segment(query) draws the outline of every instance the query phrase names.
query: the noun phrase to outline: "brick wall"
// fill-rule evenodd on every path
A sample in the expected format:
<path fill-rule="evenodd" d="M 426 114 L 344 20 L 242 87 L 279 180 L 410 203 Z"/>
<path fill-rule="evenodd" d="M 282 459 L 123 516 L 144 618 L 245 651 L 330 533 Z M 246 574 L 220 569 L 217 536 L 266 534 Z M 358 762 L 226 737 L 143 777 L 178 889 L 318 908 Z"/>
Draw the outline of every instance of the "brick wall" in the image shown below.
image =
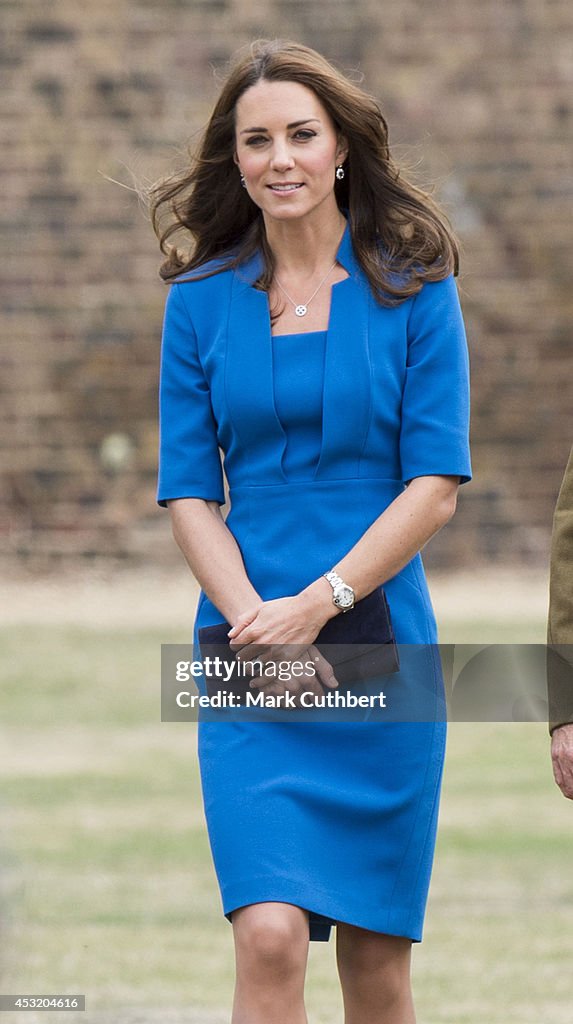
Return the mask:
<path fill-rule="evenodd" d="M 0 461 L 4 483 L 0 508 L 4 557 L 38 571 L 100 557 L 128 563 L 176 560 L 166 512 L 155 507 L 157 363 L 165 287 L 157 278 L 158 252 L 153 234 L 134 194 L 105 178 L 152 180 L 180 159 L 184 143 L 205 124 L 217 89 L 214 73 L 238 46 L 258 36 L 287 36 L 317 47 L 347 70 L 359 69 L 387 112 L 395 155 L 415 168 L 420 184 L 433 182 L 465 245 L 460 287 L 472 358 L 474 482 L 462 491 L 457 517 L 427 550 L 427 564 L 445 567 L 507 561 L 545 564 L 554 501 L 573 436 L 570 366 L 572 308 L 571 169 L 572 65 L 569 46 L 573 12 L 564 0 L 507 0 L 500 2 L 384 0 L 258 0 L 116 0 L 80 5 L 69 0 L 4 2 L 3 19 L 0 217 L 3 231 L 4 279 Z"/>

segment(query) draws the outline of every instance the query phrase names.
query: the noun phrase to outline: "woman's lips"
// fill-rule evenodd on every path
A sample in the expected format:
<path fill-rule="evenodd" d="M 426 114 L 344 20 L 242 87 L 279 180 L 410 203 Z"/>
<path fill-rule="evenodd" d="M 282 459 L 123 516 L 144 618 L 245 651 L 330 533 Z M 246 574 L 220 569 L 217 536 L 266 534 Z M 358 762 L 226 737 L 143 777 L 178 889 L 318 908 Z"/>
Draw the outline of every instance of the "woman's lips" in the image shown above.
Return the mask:
<path fill-rule="evenodd" d="M 276 194 L 291 194 L 296 191 L 303 187 L 302 183 L 286 183 L 282 185 L 277 184 L 266 186 Z"/>

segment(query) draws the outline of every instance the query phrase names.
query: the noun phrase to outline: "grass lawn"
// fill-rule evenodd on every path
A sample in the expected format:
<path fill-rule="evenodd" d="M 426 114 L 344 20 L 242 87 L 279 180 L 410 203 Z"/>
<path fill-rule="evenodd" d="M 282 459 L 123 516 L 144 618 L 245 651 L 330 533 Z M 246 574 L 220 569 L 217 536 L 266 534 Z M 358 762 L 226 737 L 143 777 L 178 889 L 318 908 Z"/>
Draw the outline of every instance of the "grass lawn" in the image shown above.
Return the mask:
<path fill-rule="evenodd" d="M 196 761 L 196 730 L 193 724 L 161 723 L 159 709 L 160 643 L 189 641 L 182 630 L 126 630 L 13 626 L 0 633 L 2 671 L 1 714 L 0 811 L 3 822 L 0 855 L 2 914 L 1 990 L 6 993 L 86 993 L 87 1013 L 51 1013 L 50 1021 L 127 1021 L 139 1006 L 137 1021 L 228 1022 L 234 968 L 231 925 L 223 918 L 204 826 Z M 547 727 L 540 723 L 450 724 L 438 846 L 423 943 L 414 948 L 414 985 L 420 1024 L 570 1024 L 573 989 L 570 966 L 573 958 L 573 805 L 563 799 L 552 780 Z M 311 1024 L 341 1024 L 342 1012 L 336 977 L 333 934 L 330 942 L 311 944 L 306 1001 Z M 444 624 L 443 642 L 544 642 L 542 622 L 533 621 L 499 627 L 486 623 Z M 45 1024 L 46 1014 L 27 1013 L 26 1024 Z M 6 1013 L 2 1021 L 22 1021 L 22 1015 Z"/>

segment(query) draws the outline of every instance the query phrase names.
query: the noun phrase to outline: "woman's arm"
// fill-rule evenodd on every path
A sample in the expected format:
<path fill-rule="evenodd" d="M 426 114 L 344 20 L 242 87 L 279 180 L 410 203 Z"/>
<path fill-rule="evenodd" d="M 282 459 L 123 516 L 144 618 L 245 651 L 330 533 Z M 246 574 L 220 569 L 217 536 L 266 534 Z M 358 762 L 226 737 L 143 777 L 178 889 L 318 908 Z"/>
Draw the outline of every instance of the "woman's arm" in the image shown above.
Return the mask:
<path fill-rule="evenodd" d="M 341 560 L 332 566 L 355 591 L 357 601 L 398 573 L 449 520 L 455 512 L 459 476 L 432 475 L 413 479 L 406 488 L 371 525 Z M 242 609 L 229 636 L 242 644 L 258 640 L 282 642 L 312 642 L 327 620 L 340 613 L 332 601 L 332 589 L 328 581 L 320 576 L 296 596 L 262 603 L 254 616 L 250 609 Z"/>
<path fill-rule="evenodd" d="M 175 539 L 200 586 L 228 622 L 234 623 L 240 611 L 246 608 L 252 611 L 262 604 L 262 600 L 248 578 L 240 550 L 235 539 L 222 518 L 218 502 L 195 498 L 181 498 L 168 501 L 173 533 Z"/>
<path fill-rule="evenodd" d="M 264 603 L 248 578 L 239 548 L 235 539 L 222 518 L 218 501 L 193 498 L 168 500 L 174 537 L 195 577 L 204 591 L 228 622 L 235 624 L 241 614 L 243 623 L 254 621 Z M 320 682 L 328 687 L 336 686 L 336 681 L 332 668 L 318 651 L 314 650 L 316 668 L 314 676 L 294 679 L 297 686 L 305 685 L 310 689 L 318 687 Z M 308 628 L 308 612 L 305 606 L 294 597 L 288 597 L 270 604 L 280 604 L 291 612 L 290 621 L 296 634 L 305 624 Z M 264 687 L 269 693 L 285 693 L 286 686 L 282 683 L 273 683 Z M 318 626 L 310 631 L 313 640 L 319 630 Z M 279 626 L 279 639 L 284 641 L 284 630 Z"/>
<path fill-rule="evenodd" d="M 398 573 L 453 516 L 456 507 L 459 476 L 420 476 L 412 480 L 406 488 L 369 527 L 359 540 L 333 568 L 354 590 L 357 601 Z M 300 599 L 308 604 L 309 609 L 322 609 L 327 619 L 338 612 L 332 601 L 332 587 L 322 576 L 300 593 Z"/>

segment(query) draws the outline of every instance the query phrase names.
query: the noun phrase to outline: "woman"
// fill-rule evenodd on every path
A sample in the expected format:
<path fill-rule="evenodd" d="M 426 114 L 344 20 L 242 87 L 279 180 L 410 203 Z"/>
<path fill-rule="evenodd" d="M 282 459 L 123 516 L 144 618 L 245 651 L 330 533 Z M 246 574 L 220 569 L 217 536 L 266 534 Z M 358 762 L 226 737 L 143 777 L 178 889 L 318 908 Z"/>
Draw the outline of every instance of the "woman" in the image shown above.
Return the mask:
<path fill-rule="evenodd" d="M 153 222 L 166 258 L 160 273 L 170 284 L 163 331 L 158 502 L 170 509 L 176 539 L 201 587 L 193 639 L 201 626 L 229 622 L 235 651 L 260 643 L 292 644 L 308 651 L 328 619 L 343 613 L 339 601 L 358 601 L 384 584 L 399 644 L 434 644 L 437 630 L 418 551 L 454 514 L 458 484 L 469 479 L 467 349 L 455 283 L 458 249 L 444 218 L 429 197 L 402 179 L 389 154 L 386 124 L 376 102 L 313 50 L 293 43 L 259 41 L 237 60 L 226 80 L 193 165 L 153 190 Z M 233 1023 L 306 1022 L 303 991 L 309 940 L 325 940 L 337 924 L 337 960 L 348 1024 L 410 1024 L 414 1017 L 409 977 L 411 943 L 420 941 L 433 853 L 445 741 L 445 722 L 199 721 L 199 758 L 207 825 L 225 913 L 233 925 L 237 970 Z M 191 257 L 166 244 L 179 231 L 196 244 Z M 230 489 L 230 513 L 222 519 L 224 492 L 219 447 Z M 294 678 L 270 687 L 295 693 L 302 684 Z M 322 682 L 334 685 L 322 663 Z M 333 569 L 343 584 L 324 577 Z M 172 219 L 159 226 L 165 208 Z"/>

